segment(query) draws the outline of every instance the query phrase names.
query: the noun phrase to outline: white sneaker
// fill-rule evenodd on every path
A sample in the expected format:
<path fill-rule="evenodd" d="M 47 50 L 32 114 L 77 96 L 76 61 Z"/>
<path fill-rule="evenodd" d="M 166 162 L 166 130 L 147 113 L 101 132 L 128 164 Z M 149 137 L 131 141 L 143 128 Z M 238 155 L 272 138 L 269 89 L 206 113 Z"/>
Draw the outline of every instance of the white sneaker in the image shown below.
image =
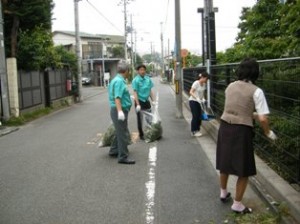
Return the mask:
<path fill-rule="evenodd" d="M 198 131 L 194 133 L 192 133 L 192 136 L 197 137 L 201 137 L 202 135 L 202 133 Z"/>

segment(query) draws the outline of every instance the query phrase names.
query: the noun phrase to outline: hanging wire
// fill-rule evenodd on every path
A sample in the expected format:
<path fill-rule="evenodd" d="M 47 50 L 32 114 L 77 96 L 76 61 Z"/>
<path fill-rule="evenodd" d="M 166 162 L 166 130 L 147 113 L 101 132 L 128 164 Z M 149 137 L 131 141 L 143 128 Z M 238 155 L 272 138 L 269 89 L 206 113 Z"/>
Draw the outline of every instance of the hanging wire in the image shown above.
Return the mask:
<path fill-rule="evenodd" d="M 93 8 L 94 8 L 94 11 L 95 9 L 97 13 L 102 17 L 113 27 L 121 33 L 123 33 L 123 31 L 122 31 L 114 24 L 105 16 L 104 16 L 96 6 L 89 2 L 89 0 L 87 0 L 88 4 Z"/>

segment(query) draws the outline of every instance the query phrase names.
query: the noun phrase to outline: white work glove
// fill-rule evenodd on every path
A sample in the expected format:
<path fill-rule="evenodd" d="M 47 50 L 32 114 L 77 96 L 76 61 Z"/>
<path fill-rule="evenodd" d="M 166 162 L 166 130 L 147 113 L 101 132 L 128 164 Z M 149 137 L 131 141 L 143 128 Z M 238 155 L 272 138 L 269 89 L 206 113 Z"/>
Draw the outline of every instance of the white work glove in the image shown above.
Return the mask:
<path fill-rule="evenodd" d="M 140 112 L 141 111 L 141 107 L 142 106 L 138 105 L 136 107 L 136 113 Z"/>
<path fill-rule="evenodd" d="M 206 101 L 204 97 L 201 101 L 203 103 L 207 102 Z"/>
<path fill-rule="evenodd" d="M 151 102 L 152 106 L 156 106 L 157 104 L 157 102 L 155 101 L 153 101 Z"/>
<path fill-rule="evenodd" d="M 278 138 L 277 137 L 275 133 L 271 130 L 270 130 L 267 136 L 268 138 L 274 141 Z"/>
<path fill-rule="evenodd" d="M 118 111 L 118 120 L 123 121 L 125 120 L 125 115 L 123 111 L 121 110 L 122 111 Z"/>

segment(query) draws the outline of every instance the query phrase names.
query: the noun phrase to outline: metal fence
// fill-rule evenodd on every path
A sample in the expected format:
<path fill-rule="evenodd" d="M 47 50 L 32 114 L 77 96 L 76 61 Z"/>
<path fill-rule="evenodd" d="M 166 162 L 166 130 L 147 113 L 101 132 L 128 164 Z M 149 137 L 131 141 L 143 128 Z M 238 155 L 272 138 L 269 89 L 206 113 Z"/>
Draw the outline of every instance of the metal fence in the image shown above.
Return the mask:
<path fill-rule="evenodd" d="M 260 67 L 260 76 L 256 84 L 263 89 L 266 96 L 271 113 L 270 118 L 271 127 L 279 137 L 275 144 L 266 139 L 258 125 L 255 128 L 255 146 L 257 154 L 263 159 L 284 178 L 291 183 L 300 184 L 300 94 L 300 58 L 291 58 L 287 59 L 280 59 L 259 61 Z M 223 111 L 225 96 L 224 91 L 228 84 L 236 79 L 235 71 L 238 65 L 236 62 L 232 64 L 228 64 L 211 66 L 211 106 L 218 118 L 218 120 Z M 195 81 L 198 74 L 207 68 L 205 67 L 184 69 L 184 90 L 188 93 L 193 81 Z"/>

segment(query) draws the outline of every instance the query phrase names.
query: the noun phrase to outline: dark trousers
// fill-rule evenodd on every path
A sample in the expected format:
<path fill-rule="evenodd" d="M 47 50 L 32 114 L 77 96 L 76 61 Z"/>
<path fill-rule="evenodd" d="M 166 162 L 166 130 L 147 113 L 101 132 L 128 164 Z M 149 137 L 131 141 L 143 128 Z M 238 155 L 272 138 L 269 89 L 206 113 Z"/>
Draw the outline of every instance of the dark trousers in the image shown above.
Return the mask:
<path fill-rule="evenodd" d="M 191 131 L 194 132 L 200 131 L 201 122 L 202 122 L 201 118 L 202 110 L 201 112 L 201 107 L 199 103 L 195 101 L 190 100 L 189 103 L 192 115 L 191 126 Z"/>
<path fill-rule="evenodd" d="M 118 120 L 118 112 L 116 108 L 111 108 L 111 113 L 110 111 L 111 116 L 115 129 L 115 136 L 112 143 L 109 154 L 117 154 L 119 160 L 122 160 L 127 158 L 129 153 L 128 151 L 128 147 L 130 134 L 128 128 L 128 111 L 123 111 L 125 115 L 125 119 L 124 121 Z"/>
<path fill-rule="evenodd" d="M 148 115 L 146 114 L 149 113 L 151 113 L 151 105 L 149 101 L 144 102 L 140 101 L 139 102 L 141 107 L 141 111 L 139 112 L 137 112 L 137 124 L 139 133 L 139 137 L 143 137 L 144 135 L 143 128 L 143 124 L 144 114 L 145 116 L 145 117 L 147 125 L 150 125 L 151 123 L 152 118 Z M 147 112 L 145 113 L 143 112 Z M 136 104 L 135 105 L 136 107 Z"/>

